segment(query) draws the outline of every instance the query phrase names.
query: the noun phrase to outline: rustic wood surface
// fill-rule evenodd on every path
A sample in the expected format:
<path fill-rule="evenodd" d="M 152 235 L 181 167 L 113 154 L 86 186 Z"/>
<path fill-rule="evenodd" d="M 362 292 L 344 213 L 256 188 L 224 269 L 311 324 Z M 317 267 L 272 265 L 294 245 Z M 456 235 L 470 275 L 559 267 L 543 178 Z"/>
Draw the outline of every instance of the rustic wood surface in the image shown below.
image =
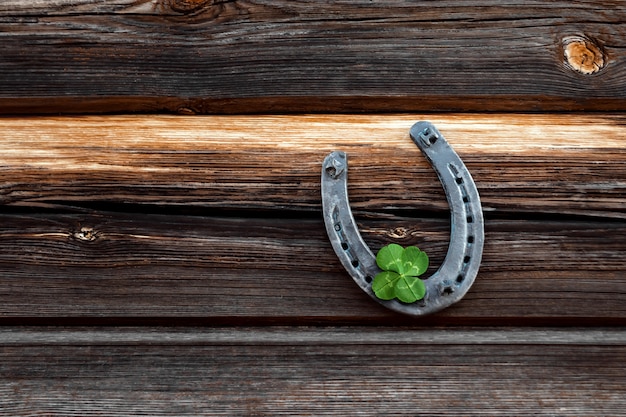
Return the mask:
<path fill-rule="evenodd" d="M 445 115 L 182 116 L 4 117 L 0 121 L 0 416 L 175 415 L 467 415 L 623 415 L 626 408 L 626 263 L 623 256 L 626 251 L 626 130 L 623 114 L 515 115 L 449 114 Z M 486 218 L 486 245 L 481 270 L 474 286 L 460 303 L 434 316 L 416 319 L 386 311 L 362 293 L 339 264 L 326 237 L 320 213 L 319 181 L 322 158 L 333 149 L 347 150 L 350 160 L 349 193 L 364 238 L 374 250 L 391 241 L 418 245 L 432 256 L 431 273 L 444 258 L 449 232 L 448 208 L 437 178 L 408 136 L 408 128 L 420 118 L 434 121 L 467 164 L 481 192 Z"/>
<path fill-rule="evenodd" d="M 0 180 L 0 203 L 13 206 L 60 205 L 107 203 L 154 205 L 176 205 L 201 208 L 306 211 L 318 214 L 321 208 L 319 190 L 321 162 L 328 152 L 339 149 L 350 154 L 350 198 L 354 209 L 381 212 L 435 211 L 444 215 L 448 210 L 444 194 L 435 174 L 407 134 L 413 122 L 426 118 L 436 124 L 461 156 L 475 178 L 484 208 L 488 215 L 511 213 L 574 215 L 626 219 L 626 120 L 623 115 L 416 115 L 222 116 L 202 117 L 158 116 L 118 116 L 62 118 L 0 118 Z"/>
<path fill-rule="evenodd" d="M 330 111 L 523 111 L 626 110 L 626 24 L 626 9 L 621 1 L 458 1 L 397 1 L 373 2 L 366 0 L 336 2 L 257 0 L 53 0 L 30 2 L 7 0 L 0 3 L 0 29 L 4 48 L 0 57 L 0 113 L 24 113 L 162 111 L 189 113 L 234 113 Z"/>
<path fill-rule="evenodd" d="M 622 1 L 463 1 L 105 0 L 0 1 L 0 384 L 0 416 L 431 415 L 626 416 L 626 9 Z M 340 265 L 328 242 L 321 217 L 320 184 L 321 161 L 333 149 L 349 153 L 351 204 L 366 242 L 375 250 L 389 242 L 418 245 L 431 256 L 430 274 L 444 260 L 450 227 L 446 199 L 435 174 L 407 135 L 411 124 L 423 118 L 434 122 L 466 163 L 476 181 L 485 210 L 486 244 L 480 274 L 464 300 L 430 317 L 412 318 L 387 311 L 361 292 Z"/>
<path fill-rule="evenodd" d="M 576 328 L 556 329 L 502 328 L 497 329 L 369 328 L 269 328 L 210 329 L 115 328 L 109 329 L 41 329 L 18 328 L 0 331 L 0 416 L 43 415 L 173 416 L 188 415 L 378 415 L 531 416 L 616 416 L 624 414 L 626 377 L 626 335 L 623 329 Z"/>
<path fill-rule="evenodd" d="M 351 162 L 349 192 L 365 238 L 374 250 L 391 241 L 419 246 L 432 256 L 432 273 L 442 261 L 448 244 L 449 225 L 447 205 L 437 178 L 408 136 L 408 129 L 422 115 L 374 116 L 216 116 L 206 117 L 156 116 L 2 119 L 0 124 L 3 201 L 0 264 L 0 322 L 54 323 L 60 316 L 76 323 L 176 321 L 183 317 L 198 323 L 375 323 L 402 324 L 414 320 L 388 312 L 361 293 L 339 264 L 329 245 L 321 219 L 319 181 L 322 159 L 331 149 L 347 150 Z M 626 231 L 624 198 L 626 187 L 626 135 L 622 115 L 451 115 L 444 117 L 431 117 L 468 165 L 475 178 L 486 210 L 486 248 L 478 280 L 461 304 L 423 321 L 463 324 L 503 324 L 513 320 L 530 324 L 625 324 L 626 314 Z"/>
<path fill-rule="evenodd" d="M 626 324 L 626 266 L 622 257 L 626 249 L 626 226 L 623 222 L 495 220 L 486 222 L 486 248 L 478 280 L 462 302 L 431 318 L 404 318 L 379 306 L 360 291 L 340 265 L 325 236 L 323 224 L 320 219 L 264 219 L 144 215 L 123 215 L 116 212 L 70 215 L 5 215 L 1 217 L 0 289 L 1 323 L 12 324 L 28 319 L 30 323 L 52 324 L 62 317 L 73 323 L 146 323 L 159 318 L 161 323 L 176 324 L 183 318 L 199 324 L 308 324 L 351 323 L 374 324 L 440 323 L 457 324 L 507 324 L 513 320 L 519 324 Z M 391 241 L 406 245 L 414 243 L 431 255 L 431 274 L 443 259 L 447 246 L 448 221 L 444 220 L 407 218 L 395 221 L 375 220 L 360 222 L 364 237 L 374 250 Z"/>

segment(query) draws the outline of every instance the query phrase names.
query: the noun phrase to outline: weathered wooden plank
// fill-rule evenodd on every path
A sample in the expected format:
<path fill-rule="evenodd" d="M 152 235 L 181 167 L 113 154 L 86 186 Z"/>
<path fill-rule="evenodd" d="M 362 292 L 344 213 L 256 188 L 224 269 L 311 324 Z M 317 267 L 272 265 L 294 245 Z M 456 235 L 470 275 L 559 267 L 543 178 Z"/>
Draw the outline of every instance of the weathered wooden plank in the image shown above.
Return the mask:
<path fill-rule="evenodd" d="M 383 308 L 363 294 L 344 271 L 329 245 L 321 219 L 239 218 L 134 214 L 93 213 L 89 214 L 7 214 L 0 216 L 0 321 L 6 323 L 34 322 L 47 324 L 64 317 L 59 323 L 143 322 L 158 319 L 168 322 L 248 324 L 281 323 L 441 323 L 505 324 L 510 322 L 558 325 L 576 323 L 599 325 L 626 323 L 626 224 L 622 222 L 487 220 L 486 245 L 479 277 L 463 301 L 433 317 L 416 319 L 396 315 Z M 363 235 L 374 251 L 389 242 L 419 246 L 431 256 L 430 275 L 442 261 L 448 245 L 448 220 L 407 218 L 391 220 L 359 219 Z"/>
<path fill-rule="evenodd" d="M 58 118 L 0 118 L 0 204 L 18 206 L 108 204 L 174 205 L 218 209 L 286 210 L 319 212 L 321 206 L 319 186 L 321 161 L 329 151 L 339 149 L 348 152 L 350 160 L 349 192 L 354 209 L 375 212 L 448 211 L 447 203 L 435 174 L 408 136 L 409 127 L 418 119 L 429 119 L 437 125 L 467 164 L 477 184 L 485 211 L 494 216 L 505 213 L 544 213 L 626 218 L 626 125 L 623 115 L 573 115 L 490 115 L 244 116 L 182 117 L 172 116 L 125 116 Z"/>
<path fill-rule="evenodd" d="M 574 328 L 567 331 L 550 329 L 422 329 L 354 328 L 224 329 L 196 328 L 172 330 L 159 328 L 137 329 L 46 329 L 2 328 L 0 335 L 0 416 L 53 415 L 75 416 L 103 413 L 113 416 L 153 415 L 157 416 L 208 415 L 392 415 L 466 415 L 523 416 L 551 415 L 574 416 L 621 415 L 626 405 L 626 338 L 622 329 L 594 329 Z"/>
<path fill-rule="evenodd" d="M 437 2 L 392 0 L 380 4 L 364 0 L 346 2 L 284 1 L 89 0 L 24 2 L 12 0 L 0 4 L 0 27 L 4 47 L 0 63 L 0 113 L 71 112 L 177 111 L 183 113 L 349 111 L 521 111 L 626 110 L 625 29 L 626 12 L 621 1 L 585 1 L 574 4 L 564 1 L 441 1 Z"/>

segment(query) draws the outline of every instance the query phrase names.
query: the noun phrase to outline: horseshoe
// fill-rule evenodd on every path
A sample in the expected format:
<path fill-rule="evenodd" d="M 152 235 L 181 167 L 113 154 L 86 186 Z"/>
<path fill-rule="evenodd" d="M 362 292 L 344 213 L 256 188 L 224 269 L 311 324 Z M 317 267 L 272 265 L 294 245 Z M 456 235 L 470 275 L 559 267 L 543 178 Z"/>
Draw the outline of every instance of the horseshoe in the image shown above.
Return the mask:
<path fill-rule="evenodd" d="M 362 290 L 385 307 L 398 312 L 415 316 L 421 316 L 439 311 L 459 301 L 467 292 L 475 280 L 480 265 L 484 243 L 484 222 L 480 198 L 474 182 L 464 163 L 432 123 L 422 121 L 411 126 L 410 136 L 436 172 L 445 192 L 451 214 L 450 242 L 444 261 L 436 272 L 425 280 L 426 294 L 422 300 L 409 304 L 395 300 L 381 300 L 374 294 L 371 284 L 375 275 L 380 272 L 374 255 L 360 235 L 349 205 L 347 190 L 348 163 L 346 153 L 339 151 L 331 152 L 323 161 L 321 181 L 323 216 L 330 242 L 342 265 Z"/>

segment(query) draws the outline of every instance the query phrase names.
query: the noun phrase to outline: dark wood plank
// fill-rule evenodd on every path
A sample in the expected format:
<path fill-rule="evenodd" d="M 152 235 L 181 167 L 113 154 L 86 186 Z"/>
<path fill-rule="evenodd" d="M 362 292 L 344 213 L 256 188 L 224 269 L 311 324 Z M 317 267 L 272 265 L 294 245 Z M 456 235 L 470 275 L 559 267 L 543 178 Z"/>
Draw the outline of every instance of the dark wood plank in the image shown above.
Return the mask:
<path fill-rule="evenodd" d="M 0 4 L 0 26 L 4 46 L 0 64 L 0 113 L 167 111 L 194 113 L 374 111 L 539 111 L 626 110 L 625 29 L 626 12 L 621 1 L 548 2 L 542 1 L 419 1 L 393 0 L 380 4 L 365 0 L 341 2 L 242 0 L 238 1 L 134 0 L 99 0 L 22 2 L 13 0 Z"/>
<path fill-rule="evenodd" d="M 240 218 L 109 213 L 85 214 L 7 214 L 0 216 L 0 299 L 2 323 L 145 323 L 159 319 L 162 323 L 243 324 L 362 323 L 366 324 L 441 323 L 504 324 L 512 322 L 534 324 L 626 324 L 626 264 L 622 258 L 626 250 L 626 222 L 487 220 L 486 243 L 481 270 L 474 286 L 460 303 L 432 317 L 416 319 L 389 312 L 362 293 L 340 265 L 329 244 L 321 219 Z M 430 274 L 441 264 L 447 250 L 449 227 L 447 219 L 409 218 L 389 220 L 362 218 L 359 223 L 364 237 L 374 251 L 389 242 L 419 246 L 431 256 Z"/>
<path fill-rule="evenodd" d="M 74 416 L 105 413 L 110 416 L 263 415 L 416 415 L 458 415 L 529 416 L 546 415 L 576 416 L 621 415 L 626 405 L 626 336 L 622 329 L 452 329 L 316 328 L 165 329 L 161 328 L 123 329 L 44 329 L 2 328 L 0 334 L 0 416 L 55 415 Z"/>
<path fill-rule="evenodd" d="M 435 174 L 408 136 L 409 129 L 416 120 L 429 119 L 437 125 L 467 164 L 477 184 L 485 211 L 490 215 L 568 214 L 626 219 L 626 125 L 623 115 L 499 115 L 241 116 L 208 117 L 128 116 L 61 118 L 0 118 L 0 204 L 13 206 L 111 204 L 171 205 L 219 209 L 320 211 L 320 178 L 321 162 L 328 152 L 338 149 L 348 152 L 350 161 L 349 193 L 355 210 L 378 212 L 448 211 L 447 203 Z"/>

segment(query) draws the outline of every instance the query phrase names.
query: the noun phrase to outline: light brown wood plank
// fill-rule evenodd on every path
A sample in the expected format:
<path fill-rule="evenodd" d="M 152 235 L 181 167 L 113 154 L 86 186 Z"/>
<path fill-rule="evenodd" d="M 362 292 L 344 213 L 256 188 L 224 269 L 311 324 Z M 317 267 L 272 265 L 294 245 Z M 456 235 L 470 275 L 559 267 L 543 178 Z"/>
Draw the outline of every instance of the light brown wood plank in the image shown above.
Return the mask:
<path fill-rule="evenodd" d="M 170 111 L 186 113 L 405 111 L 626 111 L 626 74 L 624 70 L 626 33 L 626 12 L 621 1 L 586 1 L 573 4 L 565 1 L 442 1 L 438 2 L 395 0 L 379 4 L 364 0 L 344 2 L 253 0 L 240 1 L 132 0 L 101 0 L 20 2 L 13 0 L 0 4 L 0 26 L 4 46 L 0 66 L 0 113 Z"/>
<path fill-rule="evenodd" d="M 416 120 L 427 119 L 435 123 L 467 164 L 477 184 L 486 215 L 518 213 L 569 214 L 626 219 L 626 125 L 623 115 L 403 115 L 227 116 L 195 117 L 157 116 L 122 116 L 58 118 L 0 118 L 0 204 L 17 206 L 111 204 L 173 205 L 220 209 L 285 210 L 319 212 L 321 206 L 319 186 L 321 162 L 328 152 L 338 149 L 348 152 L 350 161 L 349 193 L 354 210 L 377 212 L 448 211 L 447 204 L 435 174 L 408 136 L 409 129 Z"/>
<path fill-rule="evenodd" d="M 626 404 L 626 338 L 622 329 L 485 329 L 417 329 L 357 328 L 255 328 L 225 329 L 197 328 L 170 330 L 161 328 L 125 329 L 47 329 L 1 328 L 0 335 L 0 415 L 10 417 L 43 414 L 74 416 L 105 412 L 110 416 L 251 415 L 414 415 L 418 412 L 429 415 L 463 415 L 526 416 L 549 415 L 576 416 L 621 415 Z"/>
<path fill-rule="evenodd" d="M 429 318 L 411 318 L 391 313 L 363 294 L 343 269 L 329 244 L 321 219 L 228 218 L 170 215 L 94 213 L 63 215 L 56 214 L 2 215 L 0 235 L 0 321 L 5 324 L 22 322 L 55 323 L 148 322 L 159 319 L 169 323 L 287 324 L 310 323 L 360 323 L 367 324 L 440 323 L 505 324 L 510 323 L 607 325 L 626 323 L 626 224 L 622 222 L 598 222 L 509 220 L 487 221 L 485 251 L 478 279 L 463 301 Z M 443 260 L 448 244 L 449 223 L 442 219 L 407 218 L 391 220 L 359 219 L 361 232 L 373 251 L 390 242 L 418 246 L 431 257 L 430 276 Z"/>

